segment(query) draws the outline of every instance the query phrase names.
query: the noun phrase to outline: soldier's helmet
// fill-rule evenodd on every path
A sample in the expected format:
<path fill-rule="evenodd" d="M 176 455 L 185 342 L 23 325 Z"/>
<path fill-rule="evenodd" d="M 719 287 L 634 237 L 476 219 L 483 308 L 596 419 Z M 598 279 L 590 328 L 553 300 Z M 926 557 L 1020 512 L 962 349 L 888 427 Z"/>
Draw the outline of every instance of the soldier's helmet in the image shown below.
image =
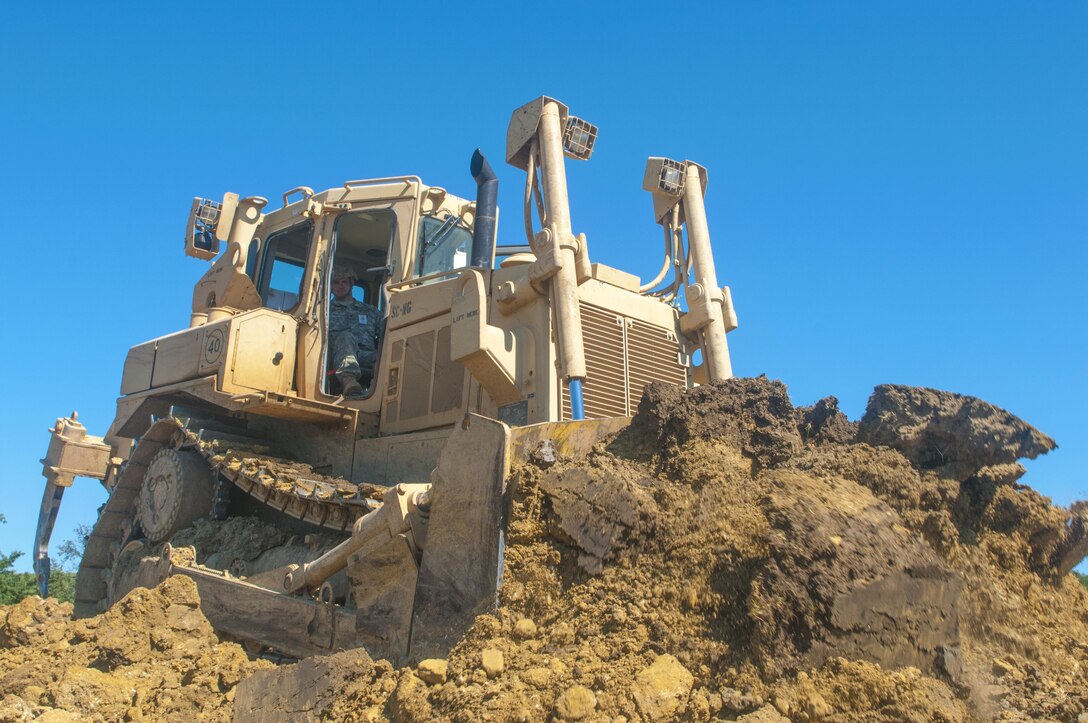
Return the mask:
<path fill-rule="evenodd" d="M 334 266 L 332 274 L 332 281 L 335 281 L 343 279 L 348 279 L 355 281 L 357 277 L 355 271 L 351 266 L 344 264 L 338 264 Z"/>

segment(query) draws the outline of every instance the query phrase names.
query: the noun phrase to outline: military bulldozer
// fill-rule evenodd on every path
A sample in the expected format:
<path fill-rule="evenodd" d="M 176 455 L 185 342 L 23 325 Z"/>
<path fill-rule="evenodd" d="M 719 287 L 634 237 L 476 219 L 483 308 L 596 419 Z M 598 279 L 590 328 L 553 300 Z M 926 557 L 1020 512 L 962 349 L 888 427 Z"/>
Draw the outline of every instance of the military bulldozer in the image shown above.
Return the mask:
<path fill-rule="evenodd" d="M 131 588 L 182 573 L 196 580 L 205 615 L 220 632 L 297 657 L 361 646 L 374 656 L 401 661 L 446 654 L 475 616 L 494 606 L 501 576 L 509 468 L 545 440 L 575 458 L 626 424 L 651 380 L 690 386 L 732 376 L 725 334 L 737 325 L 728 288 L 718 286 L 704 207 L 707 170 L 693 162 L 650 157 L 643 181 L 664 234 L 664 259 L 657 277 L 644 284 L 636 275 L 590 261 L 586 236 L 572 232 L 564 159 L 589 159 L 598 131 L 555 100 L 543 96 L 514 111 L 506 138 L 506 160 L 524 172 L 524 244 L 497 246 L 497 177 L 478 149 L 469 166 L 478 188 L 474 200 L 460 198 L 415 176 L 353 180 L 320 193 L 303 186 L 284 193 L 282 207 L 270 211 L 267 199 L 226 194 L 220 203 L 194 198 L 186 235 L 186 254 L 213 262 L 194 288 L 189 328 L 134 346 L 125 359 L 115 419 L 103 438 L 91 436 L 74 415 L 57 420 L 43 464 L 46 482 L 36 538 L 35 567 L 43 595 L 49 574 L 48 543 L 64 489 L 78 476 L 99 479 L 109 494 L 87 543 L 77 576 L 75 615 L 90 616 L 105 610 Z M 302 533 L 335 534 L 332 546 L 266 570 L 241 575 L 196 564 L 192 554 L 170 544 L 175 534 L 201 519 L 222 520 L 255 514 Z M 329 312 L 333 267 L 355 268 L 354 297 L 381 311 L 377 361 L 361 395 L 343 396 L 330 349 Z"/>

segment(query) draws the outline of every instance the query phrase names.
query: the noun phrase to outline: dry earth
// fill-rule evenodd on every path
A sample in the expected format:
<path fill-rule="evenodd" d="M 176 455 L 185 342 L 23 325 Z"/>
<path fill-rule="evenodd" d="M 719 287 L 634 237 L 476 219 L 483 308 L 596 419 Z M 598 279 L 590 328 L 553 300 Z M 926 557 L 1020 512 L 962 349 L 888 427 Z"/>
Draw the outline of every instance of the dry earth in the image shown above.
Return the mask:
<path fill-rule="evenodd" d="M 35 598 L 0 611 L 0 720 L 509 720 L 882 721 L 1088 720 L 1088 593 L 1068 572 L 1085 553 L 1085 506 L 1064 510 L 1021 483 L 1021 458 L 1034 458 L 1057 445 L 1018 418 L 978 399 L 932 390 L 886 385 L 877 388 L 861 421 L 849 422 L 831 397 L 809 408 L 793 408 L 783 384 L 758 377 L 687 390 L 652 384 L 631 426 L 577 462 L 545 453 L 514 471 L 504 579 L 495 612 L 482 616 L 447 658 L 400 669 L 355 650 L 278 666 L 249 659 L 240 646 L 218 640 L 201 613 L 192 583 L 176 576 L 152 591 L 137 588 L 109 612 L 92 620 L 69 621 L 70 607 Z M 237 537 L 206 525 L 187 533 L 200 561 L 218 556 L 223 566 L 256 565 L 296 541 L 237 522 Z"/>

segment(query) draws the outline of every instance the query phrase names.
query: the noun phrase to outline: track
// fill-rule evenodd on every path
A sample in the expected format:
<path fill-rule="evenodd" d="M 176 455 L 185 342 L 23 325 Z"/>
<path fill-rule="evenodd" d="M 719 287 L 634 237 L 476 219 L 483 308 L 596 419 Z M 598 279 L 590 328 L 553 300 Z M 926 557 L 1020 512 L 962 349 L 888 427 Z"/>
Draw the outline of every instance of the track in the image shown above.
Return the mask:
<path fill-rule="evenodd" d="M 195 450 L 206 459 L 218 480 L 214 499 L 209 500 L 208 515 L 215 519 L 225 519 L 230 495 L 240 491 L 267 507 L 317 526 L 336 531 L 348 531 L 356 519 L 379 506 L 384 487 L 364 484 L 358 485 L 316 473 L 309 465 L 271 456 L 267 445 L 257 438 L 217 430 L 215 421 L 196 417 L 170 416 L 154 422 L 140 440 L 120 472 L 87 542 L 76 581 L 74 617 L 88 617 L 103 611 L 114 602 L 112 592 L 112 571 L 118 556 L 127 543 L 142 536 L 136 516 L 138 501 L 148 464 L 161 449 L 170 448 Z"/>

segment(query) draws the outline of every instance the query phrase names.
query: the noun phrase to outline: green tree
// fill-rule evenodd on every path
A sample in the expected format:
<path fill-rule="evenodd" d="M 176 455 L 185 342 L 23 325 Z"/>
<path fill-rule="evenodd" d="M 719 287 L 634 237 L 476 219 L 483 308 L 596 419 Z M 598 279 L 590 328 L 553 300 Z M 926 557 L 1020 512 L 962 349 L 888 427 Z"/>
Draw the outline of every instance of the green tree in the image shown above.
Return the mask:
<path fill-rule="evenodd" d="M 12 569 L 15 561 L 24 554 L 19 551 L 6 554 L 0 551 L 0 604 L 9 605 L 19 601 L 26 596 L 24 575 L 16 572 Z M 0 512 L 0 523 L 6 523 L 6 518 Z"/>
<path fill-rule="evenodd" d="M 1088 575 L 1083 574 L 1074 572 L 1074 573 L 1085 587 L 1088 588 Z"/>
<path fill-rule="evenodd" d="M 88 540 L 92 532 L 92 526 L 80 523 L 76 528 L 76 539 L 63 541 L 58 547 L 56 553 L 59 568 L 66 571 L 72 571 L 78 568 L 79 563 L 82 559 Z"/>
<path fill-rule="evenodd" d="M 0 551 L 0 605 L 12 605 L 27 597 L 38 593 L 36 577 L 33 573 L 18 573 L 12 569 L 15 561 L 24 554 L 20 550 L 7 554 Z M 59 565 L 50 573 L 50 595 L 60 601 L 70 602 L 74 599 L 75 573 L 63 570 L 63 565 Z M 80 550 L 85 543 L 85 536 L 82 543 L 65 542 L 62 547 L 69 546 L 75 549 L 78 544 Z M 0 512 L 0 523 L 6 523 L 6 518 Z M 81 530 L 76 532 L 82 534 Z"/>

